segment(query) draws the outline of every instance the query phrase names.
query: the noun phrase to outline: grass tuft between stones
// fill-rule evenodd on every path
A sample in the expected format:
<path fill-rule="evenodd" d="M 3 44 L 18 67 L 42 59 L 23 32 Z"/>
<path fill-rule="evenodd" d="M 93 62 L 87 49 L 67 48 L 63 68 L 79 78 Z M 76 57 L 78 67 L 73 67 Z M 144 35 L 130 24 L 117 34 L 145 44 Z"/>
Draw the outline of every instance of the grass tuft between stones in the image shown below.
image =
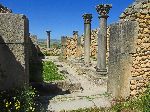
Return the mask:
<path fill-rule="evenodd" d="M 44 81 L 47 82 L 60 80 L 64 80 L 65 79 L 63 75 L 58 72 L 58 69 L 56 65 L 51 61 L 44 61 L 43 64 L 43 75 L 42 73 Z"/>

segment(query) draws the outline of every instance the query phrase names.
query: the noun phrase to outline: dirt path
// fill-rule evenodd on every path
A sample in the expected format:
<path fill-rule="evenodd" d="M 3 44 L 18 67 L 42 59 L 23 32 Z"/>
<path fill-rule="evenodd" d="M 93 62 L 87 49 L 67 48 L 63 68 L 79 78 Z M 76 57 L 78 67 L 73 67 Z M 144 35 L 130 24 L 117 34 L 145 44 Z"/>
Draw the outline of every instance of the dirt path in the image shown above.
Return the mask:
<path fill-rule="evenodd" d="M 84 74 L 84 72 L 79 75 L 79 71 L 83 69 L 87 69 L 87 67 L 83 67 L 85 66 L 80 63 L 77 63 L 74 65 L 70 63 L 66 62 L 61 62 L 57 59 L 59 58 L 55 56 L 56 57 L 49 57 L 45 60 L 50 60 L 54 62 L 57 65 L 61 65 L 60 70 L 65 70 L 69 73 L 67 74 L 65 74 L 69 80 L 73 83 L 80 83 L 82 88 L 81 91 L 77 91 L 70 94 L 60 95 L 58 95 L 49 100 L 49 104 L 47 108 L 47 110 L 51 111 L 58 112 L 62 110 L 75 110 L 81 108 L 87 108 L 96 106 L 99 107 L 109 107 L 110 105 L 110 103 L 106 93 L 107 89 L 106 83 L 104 83 L 100 85 L 95 84 L 94 81 L 90 81 L 87 76 L 88 73 L 90 74 L 88 75 L 94 75 L 96 74 L 91 74 L 95 72 L 86 72 L 86 70 Z M 88 68 L 92 70 L 94 68 Z M 94 64 L 93 67 L 95 66 Z"/>

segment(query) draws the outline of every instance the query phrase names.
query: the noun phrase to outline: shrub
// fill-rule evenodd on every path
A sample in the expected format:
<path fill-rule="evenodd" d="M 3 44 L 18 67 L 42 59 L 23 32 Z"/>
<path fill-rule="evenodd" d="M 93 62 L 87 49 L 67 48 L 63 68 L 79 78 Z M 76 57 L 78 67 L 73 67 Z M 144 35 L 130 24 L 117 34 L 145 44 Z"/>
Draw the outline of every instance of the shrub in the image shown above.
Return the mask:
<path fill-rule="evenodd" d="M 118 112 L 125 112 L 124 110 L 128 110 L 126 112 L 150 112 L 150 85 L 149 85 L 146 91 L 142 94 L 136 98 L 131 98 L 126 100 L 122 99 L 117 101 L 117 102 L 112 108 L 113 111 Z"/>
<path fill-rule="evenodd" d="M 17 89 L 13 89 L 8 91 L 4 91 L 0 92 L 0 111 L 3 112 L 35 112 L 35 108 L 36 104 L 34 102 L 36 95 L 35 90 L 28 86 L 23 87 L 25 88 Z"/>
<path fill-rule="evenodd" d="M 62 74 L 58 73 L 58 68 L 57 67 L 53 62 L 49 61 L 45 61 L 44 63 L 43 61 L 43 77 L 44 81 L 48 82 L 51 81 L 59 80 L 63 80 L 64 78 Z"/>

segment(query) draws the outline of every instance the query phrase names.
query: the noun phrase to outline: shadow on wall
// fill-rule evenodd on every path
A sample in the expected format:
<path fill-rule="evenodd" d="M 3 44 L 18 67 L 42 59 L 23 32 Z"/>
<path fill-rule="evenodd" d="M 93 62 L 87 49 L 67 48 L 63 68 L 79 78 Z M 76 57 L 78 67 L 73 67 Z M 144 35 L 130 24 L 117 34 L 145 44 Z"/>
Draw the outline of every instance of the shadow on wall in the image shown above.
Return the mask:
<path fill-rule="evenodd" d="M 42 74 L 43 70 L 43 66 L 41 58 L 38 56 L 39 50 L 37 47 L 37 45 L 33 44 L 32 40 L 31 39 L 30 37 L 29 40 L 29 69 L 30 77 L 29 75 L 30 79 L 29 77 L 30 82 L 42 82 L 43 80 Z"/>
<path fill-rule="evenodd" d="M 21 62 L 17 61 L 15 56 L 12 51 L 13 50 L 15 50 L 17 46 L 18 47 L 21 45 L 19 44 L 14 44 L 12 43 L 6 44 L 1 36 L 0 37 L 0 91 L 5 90 L 11 89 L 16 87 L 20 87 L 24 85 L 27 81 L 27 77 L 28 78 L 26 73 L 25 72 L 25 68 L 22 64 L 21 66 Z"/>

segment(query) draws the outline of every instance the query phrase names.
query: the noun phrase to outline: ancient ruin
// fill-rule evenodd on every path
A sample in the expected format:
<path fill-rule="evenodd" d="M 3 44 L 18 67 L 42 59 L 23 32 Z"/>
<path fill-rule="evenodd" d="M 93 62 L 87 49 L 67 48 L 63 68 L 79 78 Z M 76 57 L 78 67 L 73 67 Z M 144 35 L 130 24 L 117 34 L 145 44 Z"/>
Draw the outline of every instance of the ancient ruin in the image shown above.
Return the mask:
<path fill-rule="evenodd" d="M 0 58 L 0 73 L 1 79 L 0 84 L 1 82 L 0 90 L 8 89 L 13 87 L 17 87 L 29 82 L 29 53 L 28 49 L 29 35 L 29 31 L 28 20 L 26 16 L 22 15 L 15 14 L 11 13 L 5 14 L 0 14 L 0 24 L 1 22 L 0 31 L 0 50 L 1 53 Z"/>
<path fill-rule="evenodd" d="M 92 14 L 85 14 L 83 15 L 84 23 L 84 62 L 86 66 L 89 66 L 90 64 L 90 44 L 91 32 L 91 28 Z"/>
<path fill-rule="evenodd" d="M 107 44 L 107 21 L 108 15 L 110 8 L 113 8 L 111 7 L 113 6 L 109 5 L 105 4 L 107 5 L 98 5 L 96 8 L 97 11 L 100 16 L 99 15 L 100 21 L 100 27 L 98 35 L 98 47 L 97 62 L 97 68 L 96 66 L 97 71 L 103 73 L 101 74 L 106 74 L 107 71 L 106 66 L 106 60 Z"/>
<path fill-rule="evenodd" d="M 0 13 L 12 13 L 12 10 L 11 10 L 6 7 L 4 7 L 1 3 L 0 5 Z"/>
<path fill-rule="evenodd" d="M 49 111 L 76 110 L 80 108 L 102 107 L 106 109 L 111 108 L 114 99 L 125 99 L 137 97 L 145 92 L 150 82 L 150 0 L 135 0 L 120 16 L 118 22 L 107 24 L 107 19 L 110 19 L 109 14 L 114 5 L 106 4 L 100 4 L 95 7 L 99 17 L 98 23 L 101 23 L 94 29 L 92 29 L 92 20 L 95 14 L 85 13 L 80 19 L 84 21 L 84 25 L 82 25 L 84 29 L 82 33 L 79 31 L 74 30 L 70 36 L 61 36 L 61 39 L 57 42 L 53 42 L 53 34 L 51 37 L 51 31 L 46 31 L 47 35 L 46 39 L 40 43 L 39 36 L 35 34 L 30 34 L 28 17 L 22 14 L 15 14 L 8 8 L 0 4 L 0 92 L 12 89 L 30 85 L 36 89 L 40 95 L 36 100 L 41 103 L 45 111 Z M 36 108 L 41 108 L 40 106 Z"/>
<path fill-rule="evenodd" d="M 150 53 L 149 55 L 150 45 L 150 39 L 149 41 L 150 35 L 150 29 L 149 25 L 150 19 L 150 14 L 148 13 L 150 2 L 147 0 L 138 0 L 130 6 L 121 14 L 120 18 L 120 22 L 110 25 L 110 48 L 109 67 L 109 71 L 108 76 L 109 74 L 108 91 L 110 92 L 116 97 L 120 96 L 122 97 L 133 96 L 137 95 L 141 93 L 146 90 L 145 89 L 146 85 L 149 83 L 150 79 L 150 73 L 149 69 L 150 63 L 149 59 Z M 116 68 L 121 68 L 119 69 Z"/>
<path fill-rule="evenodd" d="M 50 35 L 51 31 L 46 31 L 48 37 L 47 38 L 47 48 L 50 48 Z"/>

